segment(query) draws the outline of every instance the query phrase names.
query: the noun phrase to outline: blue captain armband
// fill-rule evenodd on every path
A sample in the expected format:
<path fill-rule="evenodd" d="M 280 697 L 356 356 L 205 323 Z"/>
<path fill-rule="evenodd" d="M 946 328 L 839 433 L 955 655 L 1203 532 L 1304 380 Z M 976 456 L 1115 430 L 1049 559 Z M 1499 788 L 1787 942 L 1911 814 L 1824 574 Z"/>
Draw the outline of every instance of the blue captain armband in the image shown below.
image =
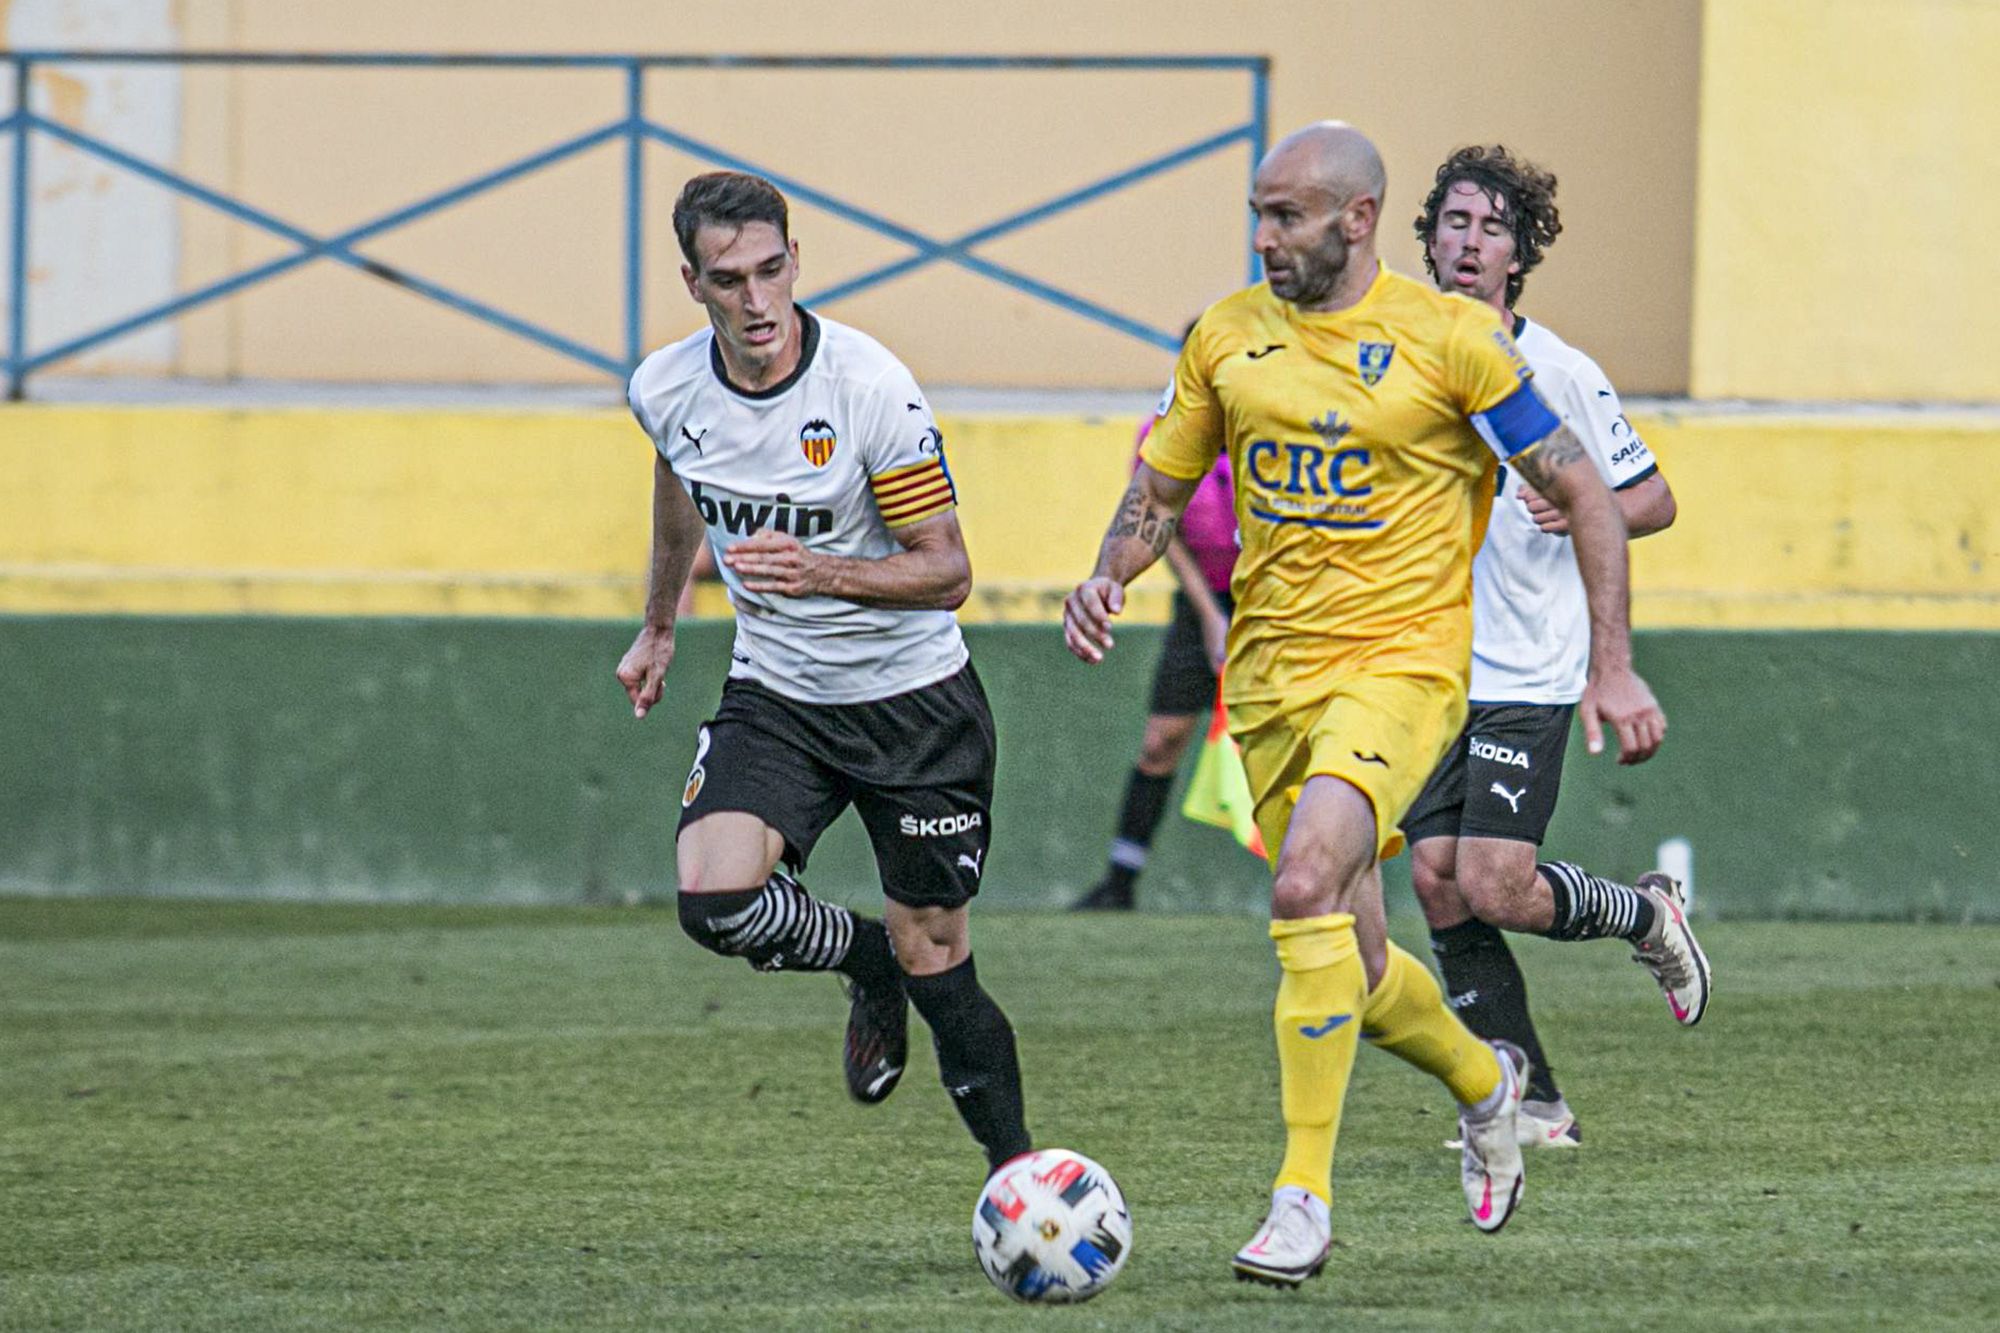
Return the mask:
<path fill-rule="evenodd" d="M 1547 437 L 1562 425 L 1561 420 L 1544 402 L 1529 381 L 1523 381 L 1513 394 L 1486 411 L 1471 415 L 1470 420 L 1480 435 L 1499 458 L 1504 462 Z"/>

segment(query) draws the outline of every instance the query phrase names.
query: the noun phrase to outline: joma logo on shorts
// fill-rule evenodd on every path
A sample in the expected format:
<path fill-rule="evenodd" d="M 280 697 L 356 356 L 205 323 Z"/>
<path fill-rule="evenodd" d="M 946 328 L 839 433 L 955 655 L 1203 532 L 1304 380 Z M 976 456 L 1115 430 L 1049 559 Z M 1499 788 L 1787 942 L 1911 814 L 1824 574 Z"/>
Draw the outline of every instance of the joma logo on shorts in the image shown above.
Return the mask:
<path fill-rule="evenodd" d="M 835 513 L 829 508 L 793 504 L 789 495 L 781 493 L 772 501 L 724 499 L 705 492 L 699 481 L 690 484 L 690 494 L 704 522 L 711 526 L 718 526 L 733 535 L 746 535 L 764 528 L 802 538 L 832 531 Z"/>
<path fill-rule="evenodd" d="M 1471 738 L 1469 742 L 1469 750 L 1472 756 L 1502 764 L 1526 769 L 1531 766 L 1529 753 L 1478 738 Z"/>
<path fill-rule="evenodd" d="M 922 818 L 904 813 L 899 822 L 900 831 L 906 836 L 915 837 L 930 837 L 951 836 L 983 826 L 983 818 L 978 811 L 932 818 Z"/>

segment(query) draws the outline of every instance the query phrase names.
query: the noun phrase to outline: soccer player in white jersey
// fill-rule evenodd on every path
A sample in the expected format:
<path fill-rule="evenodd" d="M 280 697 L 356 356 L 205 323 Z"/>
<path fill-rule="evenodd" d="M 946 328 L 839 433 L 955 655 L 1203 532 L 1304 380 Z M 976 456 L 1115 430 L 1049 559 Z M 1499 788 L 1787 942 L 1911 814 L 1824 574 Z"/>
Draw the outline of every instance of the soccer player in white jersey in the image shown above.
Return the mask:
<path fill-rule="evenodd" d="M 969 943 L 966 906 L 978 890 L 989 842 L 996 738 L 990 712 L 954 615 L 971 582 L 941 432 L 911 373 L 873 338 L 795 305 L 798 252 L 781 192 L 758 176 L 720 171 L 691 179 L 672 215 L 689 294 L 707 310 L 711 327 L 651 354 L 630 379 L 629 406 L 655 447 L 652 549 L 644 624 L 616 672 L 640 718 L 659 700 L 675 648 L 675 600 L 704 537 L 715 553 L 738 619 L 731 666 L 716 715 L 701 728 L 676 835 L 680 924 L 698 944 L 766 971 L 838 971 L 851 996 L 844 1062 L 850 1095 L 867 1104 L 887 1098 L 905 1068 L 907 996 L 932 1029 L 942 1081 L 992 1169 L 1029 1148 L 1014 1035 L 1005 1014 L 978 983 Z M 818 837 L 850 803 L 872 841 L 886 899 L 881 921 L 814 897 L 797 880 Z"/>
<path fill-rule="evenodd" d="M 1575 1147 L 1581 1137 L 1528 1013 L 1525 981 L 1500 930 L 1534 933 L 1558 940 L 1625 938 L 1657 980 L 1678 1023 L 1698 1023 L 1708 1000 L 1708 964 L 1685 919 L 1678 884 L 1653 872 L 1625 887 L 1565 862 L 1537 863 L 1537 852 L 1553 814 L 1573 709 L 1584 689 L 1592 625 L 1562 512 L 1503 466 L 1486 535 L 1474 562 L 1474 640 L 1468 724 L 1401 825 L 1412 848 L 1413 877 L 1451 1003 L 1472 1032 L 1521 1046 L 1531 1058 L 1531 1081 L 1516 1123 L 1524 1145 Z M 1439 169 L 1415 228 L 1439 287 L 1495 306 L 1506 320 L 1544 398 L 1584 444 L 1612 489 L 1631 536 L 1643 536 L 1669 526 L 1677 511 L 1671 491 L 1647 447 L 1624 417 L 1617 393 L 1592 359 L 1514 311 L 1525 277 L 1560 231 L 1554 176 L 1496 146 L 1458 149 Z"/>

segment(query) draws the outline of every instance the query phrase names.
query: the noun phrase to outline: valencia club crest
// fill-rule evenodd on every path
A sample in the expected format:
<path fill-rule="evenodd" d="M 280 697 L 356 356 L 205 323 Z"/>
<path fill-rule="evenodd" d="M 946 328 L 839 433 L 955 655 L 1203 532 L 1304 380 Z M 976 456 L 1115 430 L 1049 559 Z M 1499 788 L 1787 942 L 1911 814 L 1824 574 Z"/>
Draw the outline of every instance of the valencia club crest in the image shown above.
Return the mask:
<path fill-rule="evenodd" d="M 831 424 L 822 419 L 814 419 L 802 427 L 800 434 L 801 449 L 806 459 L 816 467 L 824 467 L 834 454 L 837 444 L 837 437 Z"/>

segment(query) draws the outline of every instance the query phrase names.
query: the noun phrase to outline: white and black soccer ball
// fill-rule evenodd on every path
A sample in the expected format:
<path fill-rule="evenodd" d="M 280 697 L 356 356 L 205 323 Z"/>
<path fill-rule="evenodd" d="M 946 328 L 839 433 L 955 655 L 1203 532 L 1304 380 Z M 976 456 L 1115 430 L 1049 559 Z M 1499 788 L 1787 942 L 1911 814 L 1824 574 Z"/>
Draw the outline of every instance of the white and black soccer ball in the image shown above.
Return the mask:
<path fill-rule="evenodd" d="M 1131 1251 L 1132 1221 L 1120 1189 L 1101 1164 L 1066 1149 L 1044 1149 L 1021 1155 L 1005 1164 L 984 1185 L 973 1218 L 973 1246 L 983 1271 L 998 1288 L 1017 1300 L 1034 1303 L 1072 1303 L 1087 1300 L 1105 1289 L 1122 1269 Z"/>

